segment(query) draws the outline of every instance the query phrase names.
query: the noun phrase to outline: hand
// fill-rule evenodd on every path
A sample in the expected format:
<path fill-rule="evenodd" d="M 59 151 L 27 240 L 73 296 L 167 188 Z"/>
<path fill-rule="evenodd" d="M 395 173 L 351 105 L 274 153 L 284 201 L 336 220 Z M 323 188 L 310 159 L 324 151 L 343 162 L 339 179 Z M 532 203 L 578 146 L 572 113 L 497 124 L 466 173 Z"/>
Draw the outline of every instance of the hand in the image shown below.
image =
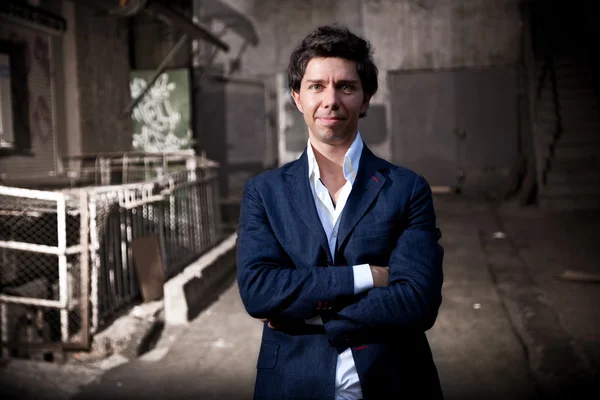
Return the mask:
<path fill-rule="evenodd" d="M 389 274 L 390 272 L 389 267 L 385 266 L 386 267 L 376 266 L 370 265 L 370 267 L 373 278 L 374 287 L 387 287 L 389 282 Z"/>
<path fill-rule="evenodd" d="M 260 319 L 264 324 L 264 322 L 268 322 L 268 326 L 273 329 L 278 329 L 282 326 L 280 324 L 272 320 L 270 320 L 266 318 L 260 318 Z"/>

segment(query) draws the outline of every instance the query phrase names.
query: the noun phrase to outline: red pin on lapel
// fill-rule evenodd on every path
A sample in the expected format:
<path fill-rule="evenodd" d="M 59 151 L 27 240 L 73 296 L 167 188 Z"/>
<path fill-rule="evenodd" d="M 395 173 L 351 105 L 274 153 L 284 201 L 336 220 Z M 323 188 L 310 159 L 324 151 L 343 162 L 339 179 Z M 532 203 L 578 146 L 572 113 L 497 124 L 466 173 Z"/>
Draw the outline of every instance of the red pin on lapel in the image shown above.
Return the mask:
<path fill-rule="evenodd" d="M 379 180 L 374 176 L 372 176 L 372 178 L 375 182 L 379 183 Z"/>

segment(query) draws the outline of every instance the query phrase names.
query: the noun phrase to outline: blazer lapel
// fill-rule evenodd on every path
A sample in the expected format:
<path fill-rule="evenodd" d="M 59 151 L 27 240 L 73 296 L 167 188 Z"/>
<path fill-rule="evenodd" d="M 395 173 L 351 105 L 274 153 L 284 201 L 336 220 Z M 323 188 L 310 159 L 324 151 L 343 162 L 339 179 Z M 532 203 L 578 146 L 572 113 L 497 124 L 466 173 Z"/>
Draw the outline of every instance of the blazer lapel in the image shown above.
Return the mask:
<path fill-rule="evenodd" d="M 359 170 L 350 195 L 342 213 L 337 239 L 336 250 L 343 244 L 354 227 L 365 214 L 384 186 L 386 179 L 378 169 L 383 166 L 380 161 L 366 146 L 363 149 L 359 166 Z"/>
<path fill-rule="evenodd" d="M 293 207 L 302 220 L 317 238 L 326 252 L 329 263 L 333 263 L 333 259 L 325 232 L 318 214 L 309 181 L 308 170 L 308 162 L 306 150 L 302 155 L 289 169 L 285 175 L 285 191 Z"/>

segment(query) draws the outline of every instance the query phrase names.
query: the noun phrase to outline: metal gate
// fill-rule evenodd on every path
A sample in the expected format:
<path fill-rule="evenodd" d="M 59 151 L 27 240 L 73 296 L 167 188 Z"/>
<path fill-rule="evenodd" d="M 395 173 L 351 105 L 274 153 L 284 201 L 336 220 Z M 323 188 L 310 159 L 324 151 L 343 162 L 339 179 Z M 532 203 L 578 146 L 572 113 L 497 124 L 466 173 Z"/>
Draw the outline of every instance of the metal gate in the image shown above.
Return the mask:
<path fill-rule="evenodd" d="M 51 192 L 5 187 L 0 186 L 0 327 L 3 347 L 11 355 L 18 355 L 24 347 L 46 349 L 86 349 L 89 344 L 89 284 L 87 199 L 86 192 L 69 193 Z"/>

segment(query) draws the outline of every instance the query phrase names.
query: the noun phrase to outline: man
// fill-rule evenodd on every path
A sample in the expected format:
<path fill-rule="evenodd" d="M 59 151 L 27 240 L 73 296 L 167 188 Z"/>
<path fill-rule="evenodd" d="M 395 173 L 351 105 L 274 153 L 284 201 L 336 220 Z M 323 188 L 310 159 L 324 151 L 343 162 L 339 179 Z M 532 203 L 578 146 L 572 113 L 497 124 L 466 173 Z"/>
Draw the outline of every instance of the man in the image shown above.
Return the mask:
<path fill-rule="evenodd" d="M 255 399 L 440 399 L 443 395 L 425 333 L 434 323 L 441 301 L 443 251 L 438 242 L 441 234 L 437 227 L 430 188 L 426 181 L 417 174 L 376 157 L 363 142 L 357 128 L 359 118 L 365 115 L 371 98 L 377 92 L 377 72 L 368 43 L 345 28 L 325 25 L 310 33 L 291 55 L 288 73 L 291 94 L 308 127 L 308 146 L 299 159 L 275 170 L 265 172 L 247 182 L 242 200 L 237 249 L 238 283 L 242 300 L 249 314 L 264 321 L 263 337 L 258 358 Z"/>

